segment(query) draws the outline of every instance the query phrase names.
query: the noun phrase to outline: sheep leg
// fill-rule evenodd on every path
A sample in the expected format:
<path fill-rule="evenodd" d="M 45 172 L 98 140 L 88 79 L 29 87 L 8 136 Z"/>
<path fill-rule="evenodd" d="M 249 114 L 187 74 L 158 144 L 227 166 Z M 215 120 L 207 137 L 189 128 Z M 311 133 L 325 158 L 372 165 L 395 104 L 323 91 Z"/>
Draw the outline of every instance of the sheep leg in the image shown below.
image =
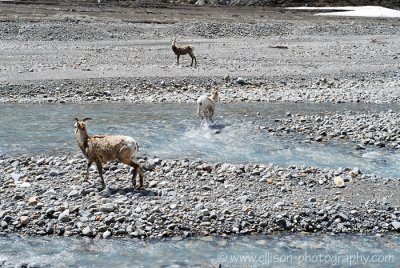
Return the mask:
<path fill-rule="evenodd" d="M 131 159 L 122 159 L 124 160 L 119 160 L 122 162 L 132 167 L 133 167 L 132 178 L 132 184 L 134 188 L 136 185 L 136 178 L 138 173 L 139 173 L 140 183 L 140 187 L 142 188 L 144 187 L 143 178 L 143 171 L 139 163 L 136 162 Z"/>
<path fill-rule="evenodd" d="M 181 55 L 177 54 L 177 65 L 179 65 L 179 60 L 180 56 Z"/>
<path fill-rule="evenodd" d="M 103 177 L 102 163 L 99 161 L 97 161 L 95 162 L 99 173 L 100 179 L 101 177 L 102 186 L 100 190 L 103 190 L 105 187 L 105 183 Z"/>
<path fill-rule="evenodd" d="M 197 115 L 202 119 L 203 118 L 201 114 L 201 103 L 198 103 L 197 110 Z"/>
<path fill-rule="evenodd" d="M 211 108 L 209 108 L 208 111 L 208 120 L 212 122 L 213 124 L 212 116 L 213 118 L 214 110 Z"/>
<path fill-rule="evenodd" d="M 136 173 L 135 176 L 135 184 L 136 182 L 136 176 L 138 172 L 139 174 L 139 184 L 140 188 L 144 188 L 143 183 L 143 170 L 139 163 L 138 163 L 134 161 L 132 161 L 133 165 L 134 165 L 135 173 Z"/>
<path fill-rule="evenodd" d="M 207 122 L 208 120 L 209 122 L 209 112 L 206 110 L 204 110 L 204 116 Z"/>
<path fill-rule="evenodd" d="M 84 181 L 88 181 L 89 175 L 89 170 L 93 162 L 92 160 L 88 160 L 87 165 L 86 178 L 85 176 Z"/>
<path fill-rule="evenodd" d="M 191 65 L 192 67 L 193 65 L 193 63 L 194 61 L 196 66 L 197 64 L 197 60 L 193 53 L 191 53 L 189 54 L 192 60 Z"/>

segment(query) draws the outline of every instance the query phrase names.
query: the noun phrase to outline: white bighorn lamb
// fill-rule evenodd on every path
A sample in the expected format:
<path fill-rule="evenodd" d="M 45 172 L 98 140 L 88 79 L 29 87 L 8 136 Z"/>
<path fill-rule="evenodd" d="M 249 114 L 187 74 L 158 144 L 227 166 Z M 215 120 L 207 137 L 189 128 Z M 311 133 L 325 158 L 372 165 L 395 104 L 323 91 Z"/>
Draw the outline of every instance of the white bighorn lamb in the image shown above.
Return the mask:
<path fill-rule="evenodd" d="M 194 49 L 195 48 L 191 45 L 180 45 L 176 46 L 176 40 L 175 38 L 172 42 L 172 49 L 175 54 L 177 57 L 177 65 L 179 65 L 179 59 L 181 55 L 184 55 L 189 54 L 192 60 L 190 66 L 193 66 L 193 63 L 194 61 L 196 66 L 197 64 L 197 60 L 193 53 Z"/>
<path fill-rule="evenodd" d="M 96 164 L 102 183 L 102 191 L 105 187 L 103 176 L 103 172 L 102 168 L 108 161 L 117 160 L 129 166 L 133 167 L 132 183 L 134 188 L 136 185 L 136 179 L 138 172 L 140 179 L 140 187 L 143 187 L 143 171 L 139 163 L 138 163 L 133 160 L 139 149 L 137 142 L 131 136 L 111 135 L 102 135 L 88 136 L 86 121 L 92 118 L 86 118 L 82 120 L 75 118 L 76 122 L 74 126 L 75 128 L 76 139 L 80 148 L 87 159 L 87 168 L 85 180 L 87 182 L 89 175 L 89 169 L 93 162 Z"/>
<path fill-rule="evenodd" d="M 215 110 L 215 106 L 218 99 L 218 91 L 217 89 L 213 89 L 211 95 L 211 97 L 206 96 L 208 95 L 203 95 L 198 98 L 197 103 L 197 113 L 200 118 L 203 119 L 203 114 L 207 121 L 209 121 L 213 122 L 212 118 L 214 114 Z"/>

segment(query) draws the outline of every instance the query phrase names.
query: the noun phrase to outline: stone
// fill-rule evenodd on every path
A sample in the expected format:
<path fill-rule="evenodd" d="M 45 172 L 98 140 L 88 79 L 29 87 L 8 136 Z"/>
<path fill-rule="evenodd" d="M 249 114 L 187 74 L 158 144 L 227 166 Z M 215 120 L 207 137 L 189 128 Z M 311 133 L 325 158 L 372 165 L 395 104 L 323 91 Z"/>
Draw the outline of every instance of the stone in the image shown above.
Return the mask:
<path fill-rule="evenodd" d="M 78 196 L 79 193 L 78 190 L 72 190 L 72 191 L 68 193 L 68 197 L 73 197 Z"/>
<path fill-rule="evenodd" d="M 107 204 L 103 204 L 100 208 L 99 210 L 102 212 L 112 212 L 116 209 L 115 208 L 114 204 L 110 203 L 105 203 Z"/>
<path fill-rule="evenodd" d="M 200 210 L 204 208 L 204 204 L 203 203 L 199 203 L 195 205 L 195 210 Z"/>
<path fill-rule="evenodd" d="M 367 148 L 365 146 L 361 144 L 357 144 L 356 146 L 356 150 L 364 150 Z"/>
<path fill-rule="evenodd" d="M 400 232 L 400 222 L 396 221 L 392 221 L 394 222 L 391 222 L 391 224 L 394 230 L 398 232 Z"/>
<path fill-rule="evenodd" d="M 54 177 L 59 175 L 59 171 L 55 170 L 51 170 L 48 175 L 52 177 Z"/>
<path fill-rule="evenodd" d="M 280 202 L 275 203 L 274 208 L 278 208 L 284 206 L 285 203 L 282 201 L 278 201 Z"/>
<path fill-rule="evenodd" d="M 158 181 L 154 180 L 153 180 L 149 182 L 149 186 L 147 187 L 151 188 L 156 187 L 158 183 Z"/>
<path fill-rule="evenodd" d="M 313 203 L 317 201 L 315 197 L 312 197 L 308 199 L 308 203 L 309 202 Z"/>
<path fill-rule="evenodd" d="M 158 166 L 156 165 L 161 165 L 162 161 L 161 159 L 157 158 L 150 158 L 152 159 L 148 159 L 147 162 L 149 165 Z"/>
<path fill-rule="evenodd" d="M 317 136 L 315 139 L 315 141 L 320 142 L 324 141 L 323 140 L 323 136 Z"/>
<path fill-rule="evenodd" d="M 358 217 L 360 215 L 358 210 L 351 210 L 350 213 L 353 217 Z"/>
<path fill-rule="evenodd" d="M 348 221 L 349 219 L 349 218 L 346 214 L 342 213 L 338 213 L 336 217 L 340 218 L 342 221 Z"/>
<path fill-rule="evenodd" d="M 344 179 L 341 177 L 334 177 L 334 181 L 335 187 L 340 188 L 344 188 L 345 186 Z"/>
<path fill-rule="evenodd" d="M 70 212 L 69 209 L 64 210 L 58 217 L 58 220 L 63 222 L 67 222 L 70 221 L 70 215 L 69 217 Z"/>
<path fill-rule="evenodd" d="M 85 227 L 82 231 L 82 235 L 87 236 L 92 236 L 93 234 L 93 233 L 90 227 L 89 226 Z"/>
<path fill-rule="evenodd" d="M 106 231 L 102 234 L 103 239 L 107 239 L 111 237 L 112 234 L 111 231 L 108 230 Z"/>
<path fill-rule="evenodd" d="M 46 233 L 49 234 L 53 234 L 54 232 L 53 224 L 52 223 L 48 223 L 46 227 Z"/>
<path fill-rule="evenodd" d="M 210 211 L 207 209 L 203 209 L 199 212 L 204 216 L 209 216 L 210 215 Z"/>
<path fill-rule="evenodd" d="M 237 83 L 241 85 L 242 85 L 246 84 L 245 80 L 241 77 L 238 77 L 236 80 Z"/>
<path fill-rule="evenodd" d="M 209 164 L 203 163 L 205 164 L 203 164 L 199 166 L 198 165 L 198 169 L 205 171 L 208 173 L 211 173 L 213 169 L 213 167 Z"/>
<path fill-rule="evenodd" d="M 17 173 L 13 173 L 12 172 L 11 177 L 14 181 L 18 181 L 19 179 L 25 176 L 25 174 Z"/>
<path fill-rule="evenodd" d="M 20 219 L 21 224 L 24 226 L 25 226 L 30 222 L 30 218 L 27 216 L 21 216 Z"/>
<path fill-rule="evenodd" d="M 28 203 L 30 206 L 34 206 L 38 204 L 37 196 L 33 196 L 28 199 Z"/>

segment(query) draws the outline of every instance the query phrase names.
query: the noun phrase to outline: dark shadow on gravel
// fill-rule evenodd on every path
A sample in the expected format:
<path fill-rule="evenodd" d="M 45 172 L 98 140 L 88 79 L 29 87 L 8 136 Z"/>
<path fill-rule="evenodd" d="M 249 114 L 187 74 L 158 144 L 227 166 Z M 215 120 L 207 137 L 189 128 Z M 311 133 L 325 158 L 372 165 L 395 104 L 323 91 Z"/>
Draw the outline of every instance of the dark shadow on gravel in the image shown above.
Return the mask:
<path fill-rule="evenodd" d="M 108 187 L 108 193 L 112 195 L 118 194 L 125 195 L 128 193 L 131 193 L 136 196 L 157 196 L 157 193 L 153 191 L 144 189 L 140 189 L 131 187 L 125 188 L 116 188 Z"/>

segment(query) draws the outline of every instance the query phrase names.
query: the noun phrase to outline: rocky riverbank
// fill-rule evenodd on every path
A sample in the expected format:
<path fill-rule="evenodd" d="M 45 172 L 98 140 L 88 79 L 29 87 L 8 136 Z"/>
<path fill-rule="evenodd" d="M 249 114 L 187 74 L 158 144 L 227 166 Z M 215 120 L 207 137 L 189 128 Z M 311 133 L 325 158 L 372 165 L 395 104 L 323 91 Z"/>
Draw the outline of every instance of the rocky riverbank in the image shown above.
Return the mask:
<path fill-rule="evenodd" d="M 388 111 L 377 113 L 363 113 L 347 112 L 343 114 L 333 113 L 329 113 L 318 115 L 306 115 L 296 114 L 298 115 L 287 114 L 287 118 L 281 119 L 276 119 L 276 125 L 272 127 L 265 127 L 269 132 L 276 133 L 276 135 L 289 135 L 293 133 L 301 133 L 305 135 L 305 141 L 312 142 L 321 142 L 333 140 L 350 140 L 356 143 L 355 149 L 360 150 L 364 150 L 368 146 L 374 146 L 393 150 L 400 149 L 400 130 L 398 126 L 400 125 L 400 114 L 389 109 Z"/>
<path fill-rule="evenodd" d="M 398 181 L 364 174 L 358 169 L 334 170 L 295 166 L 284 168 L 268 164 L 248 164 L 208 163 L 186 159 L 168 160 L 144 157 L 139 160 L 145 169 L 145 190 L 131 188 L 128 168 L 118 163 L 108 165 L 105 172 L 107 188 L 98 193 L 99 182 L 95 178 L 97 171 L 91 170 L 91 179 L 87 182 L 82 181 L 85 163 L 82 156 L 55 157 L 49 156 L 2 158 L 0 164 L 2 185 L 0 191 L 3 197 L 0 208 L 1 234 L 14 233 L 27 235 L 85 236 L 102 238 L 117 237 L 155 238 L 181 236 L 249 234 L 268 234 L 278 232 L 331 232 L 336 233 L 357 232 L 377 234 L 392 231 L 400 231 L 400 204 L 396 197 L 400 187 Z"/>
<path fill-rule="evenodd" d="M 153 103 L 165 102 L 194 103 L 198 96 L 209 91 L 212 86 L 219 86 L 221 102 L 284 102 L 375 103 L 398 104 L 400 99 L 399 50 L 400 46 L 399 21 L 387 19 L 317 18 L 308 12 L 254 8 L 246 9 L 138 8 L 103 6 L 75 6 L 67 9 L 49 5 L 11 5 L 0 3 L 0 103 L 73 103 L 114 102 Z M 110 237 L 156 238 L 173 236 L 226 235 L 286 232 L 321 232 L 338 233 L 357 232 L 377 234 L 400 231 L 399 181 L 367 174 L 357 168 L 333 170 L 299 166 L 279 167 L 269 163 L 249 164 L 210 163 L 192 159 L 159 159 L 144 156 L 140 160 L 145 169 L 145 190 L 131 187 L 128 168 L 116 162 L 106 166 L 106 190 L 99 192 L 95 169 L 91 171 L 91 181 L 82 182 L 85 163 L 82 155 L 40 156 L 34 154 L 14 157 L 0 156 L 0 234 Z M 345 113 L 288 114 L 271 125 L 258 127 L 275 135 L 302 134 L 307 142 L 322 142 L 328 140 L 353 140 L 358 150 L 373 145 L 394 151 L 400 147 L 399 110 L 389 110 L 385 112 Z M 180 40 L 194 43 L 199 65 L 191 69 L 185 60 L 177 67 L 169 42 L 172 36 L 179 34 Z"/>
<path fill-rule="evenodd" d="M 345 103 L 400 103 L 400 81 L 396 73 L 378 74 L 368 74 L 368 79 L 364 77 L 360 79 L 343 76 L 331 77 L 310 77 L 306 79 L 299 77 L 277 77 L 272 80 L 267 80 L 261 77 L 254 77 L 226 76 L 219 78 L 208 77 L 158 78 L 107 78 L 76 80 L 50 80 L 20 84 L 6 83 L 0 85 L 0 103 L 66 103 L 77 102 L 82 103 L 105 102 L 159 103 L 165 102 L 194 103 L 201 94 L 209 93 L 211 87 L 218 87 L 220 94 L 219 102 L 225 103 L 236 102 L 278 102 L 282 101 L 289 102 L 322 102 Z M 381 81 L 384 77 L 386 82 Z"/>

